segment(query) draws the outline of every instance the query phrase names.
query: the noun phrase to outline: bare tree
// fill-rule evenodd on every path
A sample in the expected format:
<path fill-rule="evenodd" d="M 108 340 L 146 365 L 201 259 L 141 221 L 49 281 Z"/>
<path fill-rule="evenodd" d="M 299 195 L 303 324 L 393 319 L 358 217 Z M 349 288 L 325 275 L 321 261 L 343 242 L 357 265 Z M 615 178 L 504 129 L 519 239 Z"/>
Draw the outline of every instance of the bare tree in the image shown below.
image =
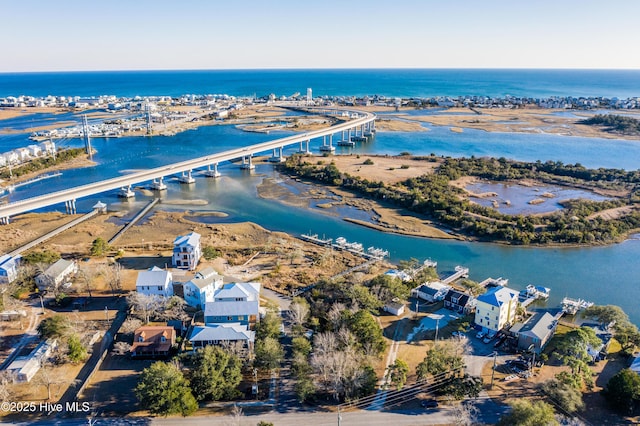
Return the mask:
<path fill-rule="evenodd" d="M 141 321 L 139 319 L 135 318 L 127 318 L 123 323 L 120 329 L 120 332 L 127 334 L 131 334 L 135 332 L 135 330 L 142 326 L 143 325 Z"/>
<path fill-rule="evenodd" d="M 125 355 L 129 353 L 131 346 L 131 345 L 125 342 L 121 341 L 120 342 L 116 342 L 113 346 L 112 354 L 115 355 Z"/>
<path fill-rule="evenodd" d="M 327 318 L 333 330 L 337 330 L 341 327 L 342 323 L 342 313 L 347 307 L 343 304 L 338 302 L 333 304 L 327 314 Z"/>
<path fill-rule="evenodd" d="M 122 267 L 117 261 L 112 264 L 107 266 L 103 269 L 103 273 L 106 282 L 109 286 L 112 292 L 112 294 L 115 298 L 116 292 L 122 291 L 121 273 Z"/>
<path fill-rule="evenodd" d="M 127 302 L 133 309 L 135 313 L 145 324 L 149 323 L 151 315 L 156 313 L 162 305 L 162 301 L 159 296 L 147 295 L 137 292 L 131 292 L 127 298 Z"/>
<path fill-rule="evenodd" d="M 457 426 L 470 426 L 478 424 L 477 420 L 478 414 L 478 410 L 472 401 L 468 401 L 470 402 L 465 402 L 455 405 L 452 411 L 454 418 L 454 424 Z"/>
<path fill-rule="evenodd" d="M 228 424 L 231 426 L 240 426 L 242 421 L 243 413 L 242 407 L 238 407 L 235 403 L 230 412 L 230 421 Z"/>
<path fill-rule="evenodd" d="M 294 244 L 291 251 L 289 252 L 289 256 L 290 264 L 293 265 L 297 259 L 303 258 L 304 254 L 304 253 L 300 245 L 298 244 Z"/>
<path fill-rule="evenodd" d="M 65 380 L 58 370 L 57 371 L 49 361 L 43 361 L 41 368 L 34 380 L 35 384 L 41 385 L 46 387 L 47 391 L 47 400 L 52 400 L 52 385 L 58 385 L 65 382 Z"/>
<path fill-rule="evenodd" d="M 10 386 L 13 381 L 13 377 L 15 373 L 9 371 L 5 370 L 0 373 L 0 402 L 8 402 L 12 400 L 13 393 Z"/>
<path fill-rule="evenodd" d="M 95 287 L 94 281 L 98 274 L 95 268 L 91 268 L 87 265 L 88 266 L 82 266 L 78 268 L 78 272 L 76 273 L 76 277 L 81 284 L 82 285 L 82 289 L 88 293 L 89 298 L 92 298 L 92 291 Z"/>
<path fill-rule="evenodd" d="M 294 325 L 302 326 L 307 319 L 310 311 L 309 305 L 305 299 L 298 298 L 294 298 L 293 302 L 289 306 L 290 317 Z"/>
<path fill-rule="evenodd" d="M 189 314 L 186 313 L 185 309 L 187 305 L 185 300 L 177 296 L 172 297 L 167 299 L 161 299 L 161 306 L 159 316 L 166 320 L 177 320 L 183 322 L 187 321 L 191 318 Z"/>

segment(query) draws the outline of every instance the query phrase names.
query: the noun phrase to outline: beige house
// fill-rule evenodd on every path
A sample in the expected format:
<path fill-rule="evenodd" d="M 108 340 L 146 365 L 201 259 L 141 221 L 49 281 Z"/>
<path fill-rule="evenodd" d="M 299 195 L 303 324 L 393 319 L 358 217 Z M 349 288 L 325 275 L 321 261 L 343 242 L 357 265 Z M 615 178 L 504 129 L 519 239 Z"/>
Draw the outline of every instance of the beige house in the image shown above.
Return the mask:
<path fill-rule="evenodd" d="M 497 332 L 508 326 L 512 325 L 515 321 L 516 311 L 518 304 L 518 292 L 504 287 L 494 287 L 485 293 L 477 297 L 477 302 L 475 316 L 475 324 L 480 327 L 485 331 L 490 331 Z"/>

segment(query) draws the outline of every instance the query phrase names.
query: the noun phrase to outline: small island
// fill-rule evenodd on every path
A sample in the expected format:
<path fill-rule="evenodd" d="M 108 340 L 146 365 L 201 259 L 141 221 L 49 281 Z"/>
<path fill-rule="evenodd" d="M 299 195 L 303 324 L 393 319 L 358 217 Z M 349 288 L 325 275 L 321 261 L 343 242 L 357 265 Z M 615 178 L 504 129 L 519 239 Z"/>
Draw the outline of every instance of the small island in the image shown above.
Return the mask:
<path fill-rule="evenodd" d="M 350 157 L 359 167 L 350 169 L 350 173 L 338 167 L 333 159 L 320 159 L 295 154 L 279 167 L 283 173 L 328 184 L 378 202 L 407 210 L 413 214 L 427 218 L 450 232 L 469 239 L 519 245 L 549 245 L 558 244 L 587 245 L 608 244 L 620 241 L 640 227 L 640 172 L 611 169 L 588 169 L 579 164 L 572 165 L 559 162 L 522 162 L 490 158 L 446 158 L 431 156 L 417 157 L 406 154 L 393 158 L 398 163 L 407 162 L 398 167 L 402 172 L 403 179 L 393 181 L 375 162 L 388 157 L 364 156 Z M 500 203 L 495 199 L 492 207 L 484 206 L 474 200 L 488 194 L 475 194 L 466 188 L 473 181 L 492 182 L 508 182 L 524 186 L 547 185 L 576 189 L 600 195 L 602 199 L 580 198 L 560 200 L 558 209 L 546 213 L 526 214 L 504 214 L 495 207 Z M 409 162 L 421 162 L 432 165 L 429 172 L 422 168 L 411 176 Z M 530 204 L 541 204 L 552 198 L 554 194 L 543 193 Z M 511 207 L 511 200 L 503 200 L 502 204 Z M 392 227 L 384 230 L 393 232 Z"/>

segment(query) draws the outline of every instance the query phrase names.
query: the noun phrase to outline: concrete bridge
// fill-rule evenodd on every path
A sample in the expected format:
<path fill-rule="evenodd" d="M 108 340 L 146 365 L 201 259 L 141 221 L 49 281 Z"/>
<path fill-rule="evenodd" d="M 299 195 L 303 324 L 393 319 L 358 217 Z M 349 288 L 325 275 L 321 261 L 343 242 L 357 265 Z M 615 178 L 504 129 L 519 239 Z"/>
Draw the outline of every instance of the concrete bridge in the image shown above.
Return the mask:
<path fill-rule="evenodd" d="M 252 169 L 253 165 L 251 160 L 253 155 L 273 150 L 273 155 L 270 160 L 276 162 L 285 160 L 282 154 L 283 147 L 299 144 L 301 152 L 309 152 L 309 143 L 311 139 L 323 137 L 323 147 L 332 148 L 332 135 L 342 132 L 343 141 L 346 133 L 351 141 L 351 132 L 354 131 L 354 138 L 371 134 L 374 128 L 375 115 L 367 112 L 343 109 L 328 109 L 306 108 L 313 113 L 347 119 L 348 121 L 323 129 L 304 133 L 253 145 L 163 166 L 68 189 L 15 202 L 0 206 L 0 224 L 8 224 L 11 216 L 65 202 L 67 212 L 76 213 L 76 199 L 116 189 L 122 189 L 125 194 L 131 194 L 131 185 L 151 181 L 154 189 L 161 190 L 166 188 L 162 181 L 164 177 L 181 174 L 179 178 L 182 182 L 193 182 L 192 170 L 206 167 L 205 175 L 211 177 L 219 176 L 217 169 L 219 163 L 242 158 L 242 168 Z M 325 143 L 328 135 L 330 144 Z"/>

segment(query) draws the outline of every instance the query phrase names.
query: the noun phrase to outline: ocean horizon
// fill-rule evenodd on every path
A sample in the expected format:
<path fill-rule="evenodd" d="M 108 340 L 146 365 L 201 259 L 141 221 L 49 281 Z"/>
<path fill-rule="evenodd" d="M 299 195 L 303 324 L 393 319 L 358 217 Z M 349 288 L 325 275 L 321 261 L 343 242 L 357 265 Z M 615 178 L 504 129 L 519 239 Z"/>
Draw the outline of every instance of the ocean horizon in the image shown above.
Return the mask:
<path fill-rule="evenodd" d="M 475 96 L 503 97 L 507 95 L 521 97 L 549 97 L 554 96 L 627 98 L 640 96 L 640 70 L 622 69 L 570 69 L 468 68 L 328 68 L 324 69 L 239 69 L 217 70 L 150 70 L 0 72 L 0 97 L 13 96 L 86 96 L 115 95 L 121 97 L 150 96 L 178 96 L 186 94 L 226 94 L 236 96 L 266 96 L 272 93 L 278 96 L 286 96 L 312 88 L 314 96 L 354 96 L 377 95 L 396 97 Z"/>

